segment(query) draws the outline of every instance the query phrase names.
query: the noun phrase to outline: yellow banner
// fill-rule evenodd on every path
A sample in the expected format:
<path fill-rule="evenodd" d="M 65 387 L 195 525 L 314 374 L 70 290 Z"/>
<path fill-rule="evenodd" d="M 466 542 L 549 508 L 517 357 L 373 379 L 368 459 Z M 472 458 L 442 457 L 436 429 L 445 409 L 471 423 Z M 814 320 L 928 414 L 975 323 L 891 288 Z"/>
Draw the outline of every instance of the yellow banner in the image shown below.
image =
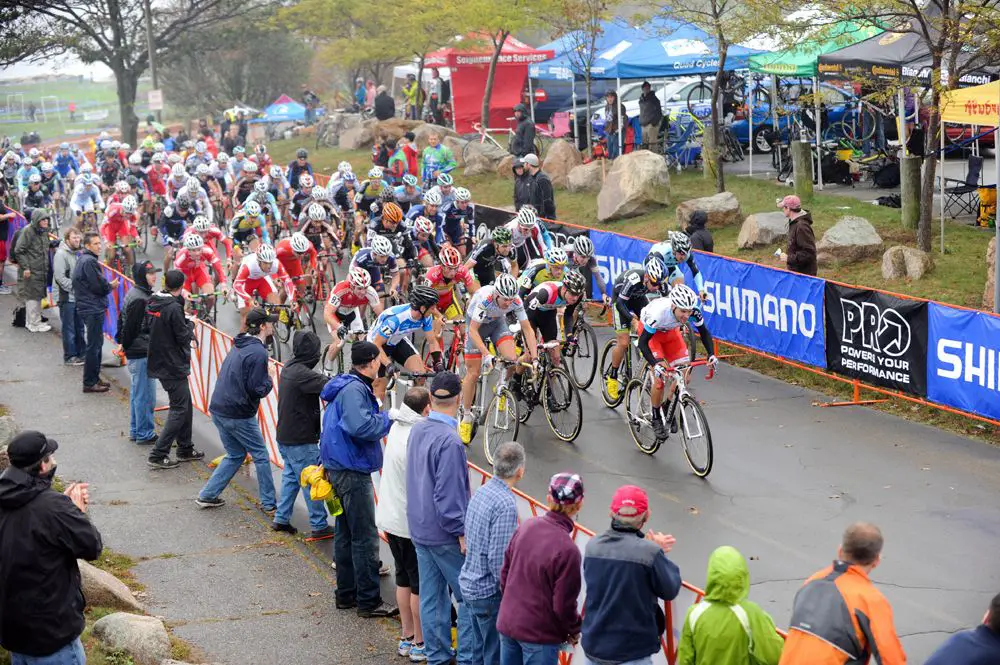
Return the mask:
<path fill-rule="evenodd" d="M 942 98 L 942 120 L 946 122 L 993 127 L 1000 125 L 1000 80 L 983 85 L 961 89 L 945 93 Z"/>

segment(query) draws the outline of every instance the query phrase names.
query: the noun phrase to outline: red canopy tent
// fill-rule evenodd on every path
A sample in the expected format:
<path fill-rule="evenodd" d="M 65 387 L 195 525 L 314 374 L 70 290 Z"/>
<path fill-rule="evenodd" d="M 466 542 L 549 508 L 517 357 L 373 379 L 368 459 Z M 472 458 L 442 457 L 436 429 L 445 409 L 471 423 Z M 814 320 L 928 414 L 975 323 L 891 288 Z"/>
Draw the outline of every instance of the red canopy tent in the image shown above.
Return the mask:
<path fill-rule="evenodd" d="M 492 53 L 488 51 L 482 38 L 473 37 L 478 44 L 464 49 L 459 45 L 440 49 L 426 55 L 424 67 L 449 67 L 451 71 L 451 100 L 455 129 L 460 134 L 473 132 L 472 124 L 480 121 L 482 102 Z M 496 68 L 490 105 L 490 127 L 503 127 L 511 124 L 505 119 L 511 116 L 513 106 L 520 102 L 527 77 L 529 64 L 543 61 L 554 57 L 554 52 L 538 50 L 512 37 L 508 37 L 501 51 Z"/>

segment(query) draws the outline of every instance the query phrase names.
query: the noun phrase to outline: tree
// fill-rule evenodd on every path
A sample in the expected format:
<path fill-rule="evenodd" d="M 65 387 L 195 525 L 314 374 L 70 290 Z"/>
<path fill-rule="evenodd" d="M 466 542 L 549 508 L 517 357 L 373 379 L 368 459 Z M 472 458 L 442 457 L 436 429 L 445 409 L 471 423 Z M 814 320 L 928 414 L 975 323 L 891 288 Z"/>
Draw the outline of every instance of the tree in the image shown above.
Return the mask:
<path fill-rule="evenodd" d="M 32 0 L 28 2 L 7 2 L 2 10 L 7 20 L 0 23 L 0 53 L 6 62 L 35 61 L 66 53 L 75 53 L 84 63 L 103 62 L 115 74 L 123 138 L 135 145 L 138 121 L 134 111 L 138 80 L 149 65 L 142 0 L 105 0 L 98 2 L 79 0 Z M 272 0 L 172 0 L 166 3 L 158 3 L 152 10 L 154 52 L 159 56 L 165 54 L 183 36 L 202 31 L 205 39 L 213 39 L 208 30 L 237 15 L 251 15 Z"/>

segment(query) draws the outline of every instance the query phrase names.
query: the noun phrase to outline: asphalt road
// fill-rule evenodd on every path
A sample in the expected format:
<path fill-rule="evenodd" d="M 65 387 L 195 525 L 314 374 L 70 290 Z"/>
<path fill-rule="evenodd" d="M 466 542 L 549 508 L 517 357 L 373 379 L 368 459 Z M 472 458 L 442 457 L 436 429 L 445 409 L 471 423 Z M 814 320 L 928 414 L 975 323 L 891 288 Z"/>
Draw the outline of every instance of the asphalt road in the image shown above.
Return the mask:
<path fill-rule="evenodd" d="M 818 408 L 822 395 L 725 364 L 710 383 L 698 372 L 691 388 L 704 403 L 714 440 L 715 466 L 707 481 L 693 476 L 674 437 L 652 458 L 638 451 L 619 412 L 604 407 L 596 380 L 584 397 L 584 428 L 573 445 L 556 440 L 539 408 L 517 436 L 528 452 L 527 471 L 519 488 L 534 497 L 543 497 L 551 474 L 569 469 L 583 474 L 587 494 L 579 522 L 598 532 L 606 529 L 611 495 L 621 484 L 638 484 L 650 492 L 653 529 L 673 533 L 679 542 L 671 554 L 687 581 L 702 587 L 707 559 L 713 549 L 725 543 L 739 548 L 750 561 L 753 600 L 770 612 L 779 626 L 787 626 L 795 593 L 805 578 L 834 559 L 841 534 L 849 523 L 861 519 L 879 524 L 886 538 L 882 562 L 872 575 L 894 607 L 897 628 L 912 663 L 922 663 L 948 633 L 978 624 L 992 596 L 1000 589 L 1000 505 L 997 488 L 1000 477 L 1000 449 L 860 407 Z M 220 329 L 234 333 L 239 319 L 234 307 L 228 304 L 219 314 Z M 470 448 L 470 460 L 488 469 L 479 437 Z"/>

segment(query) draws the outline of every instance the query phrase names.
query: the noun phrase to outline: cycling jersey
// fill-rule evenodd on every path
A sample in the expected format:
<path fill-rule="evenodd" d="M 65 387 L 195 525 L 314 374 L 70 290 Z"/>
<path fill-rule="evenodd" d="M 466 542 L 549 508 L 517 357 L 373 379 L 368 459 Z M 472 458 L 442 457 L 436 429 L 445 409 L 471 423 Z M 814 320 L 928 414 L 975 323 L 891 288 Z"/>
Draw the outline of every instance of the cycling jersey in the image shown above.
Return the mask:
<path fill-rule="evenodd" d="M 468 305 L 467 314 L 469 321 L 476 321 L 480 323 L 485 323 L 504 319 L 507 313 L 513 312 L 519 322 L 527 319 L 523 300 L 519 297 L 512 298 L 509 305 L 504 308 L 500 307 L 494 285 L 488 285 L 481 288 L 473 295 Z"/>
<path fill-rule="evenodd" d="M 494 283 L 497 273 L 510 273 L 511 269 L 512 255 L 505 256 L 498 253 L 492 239 L 485 239 L 469 254 L 466 264 L 472 263 L 475 276 L 482 286 Z"/>
<path fill-rule="evenodd" d="M 660 331 L 664 331 L 682 327 L 684 324 L 680 323 L 674 314 L 674 306 L 670 298 L 658 298 L 646 305 L 640 314 L 640 320 L 645 331 L 651 334 Z M 702 326 L 704 322 L 699 310 L 695 309 L 690 318 L 691 322 L 698 326 Z"/>
<path fill-rule="evenodd" d="M 40 172 L 38 168 L 34 166 L 24 167 L 26 166 L 22 166 L 17 169 L 15 178 L 18 188 L 22 193 L 28 189 L 30 176 L 35 175 L 40 175 Z"/>
<path fill-rule="evenodd" d="M 303 191 L 297 191 L 291 198 L 290 206 L 293 217 L 298 218 L 304 211 L 312 201 L 311 194 Z"/>
<path fill-rule="evenodd" d="M 174 262 L 174 268 L 184 273 L 186 278 L 185 288 L 189 291 L 193 291 L 193 286 L 201 287 L 207 284 L 212 285 L 209 267 L 215 272 L 218 282 L 225 285 L 226 277 L 221 262 L 215 250 L 208 246 L 203 246 L 197 258 L 189 249 L 184 248 L 177 252 Z"/>
<path fill-rule="evenodd" d="M 237 294 L 240 308 L 248 307 L 253 301 L 252 295 L 255 291 L 266 300 L 267 296 L 276 291 L 274 280 L 280 280 L 283 284 L 288 297 L 294 300 L 296 293 L 295 286 L 279 260 L 272 262 L 269 271 L 263 271 L 257 259 L 256 253 L 245 257 L 241 263 L 237 276 L 233 284 L 233 290 Z"/>
<path fill-rule="evenodd" d="M 659 257 L 666 267 L 669 275 L 668 282 L 672 283 L 678 279 L 683 280 L 683 273 L 681 272 L 670 242 L 666 241 L 654 244 L 651 248 L 647 256 L 655 256 Z M 705 293 L 704 280 L 695 262 L 693 253 L 689 252 L 685 262 L 690 270 L 692 274 L 696 288 L 699 293 Z"/>
<path fill-rule="evenodd" d="M 108 206 L 107 212 L 105 218 L 100 227 L 100 233 L 103 239 L 109 244 L 114 244 L 118 238 L 129 237 L 138 238 L 138 232 L 135 224 L 138 216 L 134 214 L 130 215 L 123 212 L 120 204 L 113 204 Z"/>
<path fill-rule="evenodd" d="M 78 178 L 71 197 L 70 207 L 76 214 L 85 211 L 90 212 L 104 208 L 104 203 L 99 187 L 95 184 L 89 185 L 84 185 Z"/>
<path fill-rule="evenodd" d="M 226 259 L 232 258 L 233 245 L 232 240 L 228 237 L 217 226 L 212 226 L 208 231 L 202 232 L 197 231 L 193 226 L 186 229 L 184 236 L 197 233 L 202 236 L 205 242 L 205 246 L 216 249 L 219 242 L 223 243 Z"/>
<path fill-rule="evenodd" d="M 457 204 L 453 202 L 442 206 L 441 210 L 444 218 L 443 227 L 444 233 L 454 245 L 462 244 L 471 234 L 475 226 L 475 206 L 469 202 L 464 210 L 458 208 Z"/>
<path fill-rule="evenodd" d="M 370 214 L 370 208 L 371 204 L 379 200 L 383 191 L 390 186 L 385 180 L 366 180 L 358 186 L 354 199 L 357 209 L 366 215 Z"/>
<path fill-rule="evenodd" d="M 401 207 L 406 214 L 412 205 L 417 205 L 422 201 L 423 195 L 423 191 L 421 187 L 417 186 L 411 188 L 413 192 L 407 193 L 406 185 L 399 185 L 394 188 L 394 199 Z"/>
<path fill-rule="evenodd" d="M 439 185 L 435 185 L 428 190 L 428 193 L 435 192 L 441 197 L 441 210 L 455 202 L 455 187 L 452 186 L 448 188 L 447 192 Z"/>
<path fill-rule="evenodd" d="M 262 214 L 255 217 L 251 217 L 247 214 L 245 209 L 241 209 L 234 214 L 230 224 L 230 234 L 234 242 L 243 242 L 249 239 L 251 235 L 255 234 L 262 239 L 265 244 L 270 244 L 270 238 L 265 218 Z"/>
<path fill-rule="evenodd" d="M 269 214 L 273 220 L 281 220 L 281 214 L 278 206 L 276 198 L 268 192 L 261 193 L 254 190 L 245 198 L 244 205 L 250 201 L 256 201 L 260 206 L 263 213 Z"/>
<path fill-rule="evenodd" d="M 303 275 L 302 257 L 295 253 L 291 244 L 291 238 L 284 238 L 278 242 L 275 248 L 278 261 L 283 265 L 286 271 L 291 278 L 299 277 Z M 310 244 L 307 252 L 309 269 L 314 274 L 317 267 L 317 250 Z"/>
<path fill-rule="evenodd" d="M 521 248 L 527 244 L 531 245 L 539 255 L 543 255 L 545 251 L 552 248 L 553 244 L 552 236 L 543 224 L 539 222 L 528 229 L 521 227 L 516 220 L 511 220 L 505 226 L 512 234 L 512 243 L 515 248 Z"/>
<path fill-rule="evenodd" d="M 646 284 L 643 269 L 630 269 L 619 274 L 615 280 L 612 292 L 614 323 L 616 331 L 624 331 L 630 329 L 632 316 L 638 317 L 648 302 L 649 291 Z M 664 281 L 654 295 L 666 296 L 667 292 L 667 286 Z"/>
<path fill-rule="evenodd" d="M 287 171 L 288 180 L 287 184 L 293 189 L 298 190 L 300 189 L 299 178 L 304 173 L 308 173 L 311 177 L 313 174 L 313 166 L 308 162 L 301 166 L 296 159 L 289 164 Z"/>
<path fill-rule="evenodd" d="M 30 187 L 23 192 L 23 199 L 24 207 L 29 209 L 44 208 L 48 207 L 51 203 L 51 195 L 49 191 L 44 185 L 40 185 L 36 190 Z"/>
<path fill-rule="evenodd" d="M 187 227 L 193 222 L 194 214 L 191 208 L 182 213 L 177 207 L 168 205 L 164 209 L 157 224 L 160 234 L 160 242 L 165 246 L 170 241 L 180 241 Z"/>
<path fill-rule="evenodd" d="M 525 300 L 525 306 L 529 312 L 533 310 L 540 311 L 554 311 L 561 307 L 566 307 L 568 304 L 560 293 L 561 282 L 553 281 L 546 281 L 539 284 L 532 289 Z"/>
<path fill-rule="evenodd" d="M 57 172 L 53 171 L 47 175 L 43 173 L 41 183 L 43 188 L 47 189 L 50 194 L 63 193 L 63 181 L 60 177 Z"/>
<path fill-rule="evenodd" d="M 556 281 L 551 272 L 545 259 L 533 259 L 524 269 L 520 274 L 518 278 L 518 284 L 522 297 L 525 297 L 530 290 L 544 282 Z"/>
<path fill-rule="evenodd" d="M 638 347 L 644 359 L 651 365 L 661 360 L 674 364 L 688 360 L 688 351 L 679 331 L 685 325 L 678 321 L 674 313 L 674 305 L 669 297 L 655 299 L 643 308 L 640 314 L 642 328 L 638 342 Z M 700 311 L 696 307 L 688 321 L 697 327 L 702 341 L 710 356 L 715 354 L 714 342 Z"/>
<path fill-rule="evenodd" d="M 419 204 L 411 207 L 406 213 L 405 218 L 407 225 L 412 226 L 417 217 L 423 216 L 429 219 L 434 224 L 435 230 L 435 242 L 439 245 L 443 243 L 445 239 L 443 230 L 444 224 L 444 216 L 439 208 L 437 212 L 433 215 L 428 215 L 423 204 Z"/>
<path fill-rule="evenodd" d="M 418 259 L 428 254 L 433 257 L 437 257 L 440 253 L 440 247 L 433 235 L 428 235 L 426 239 L 421 240 L 415 227 L 411 226 L 407 229 L 407 235 L 404 241 L 405 249 L 404 253 L 401 258 L 407 260 Z"/>
<path fill-rule="evenodd" d="M 598 289 L 602 295 L 610 297 L 611 293 L 603 278 L 600 270 L 598 269 L 596 259 L 594 256 L 587 257 L 587 262 L 582 265 L 576 262 L 576 254 L 574 250 L 570 249 L 566 249 L 568 260 L 568 266 L 578 270 L 587 277 L 591 276 L 597 281 Z"/>
<path fill-rule="evenodd" d="M 69 153 L 61 152 L 57 154 L 53 163 L 55 169 L 63 178 L 68 177 L 69 172 L 79 173 L 80 163 Z"/>
<path fill-rule="evenodd" d="M 440 265 L 436 265 L 428 270 L 425 276 L 426 283 L 438 292 L 439 298 L 437 307 L 439 311 L 443 313 L 452 305 L 454 298 L 454 288 L 460 283 L 464 285 L 467 291 L 471 292 L 475 285 L 472 274 L 462 265 L 457 268 L 455 275 L 451 279 L 447 279 L 444 274 L 444 268 Z"/>
<path fill-rule="evenodd" d="M 414 311 L 407 302 L 384 310 L 378 317 L 367 336 L 369 342 L 375 342 L 378 337 L 384 338 L 388 346 L 394 346 L 402 341 L 411 337 L 417 331 L 428 333 L 433 330 L 433 317 L 427 316 L 417 319 L 413 318 L 411 312 Z"/>
<path fill-rule="evenodd" d="M 362 248 L 353 257 L 351 263 L 351 267 L 357 266 L 362 268 L 369 272 L 373 285 L 384 282 L 382 272 L 384 269 L 389 275 L 393 275 L 397 273 L 398 269 L 395 256 L 389 255 L 386 262 L 381 264 L 376 261 L 370 248 Z"/>
<path fill-rule="evenodd" d="M 122 163 L 116 159 L 112 159 L 108 161 L 103 161 L 100 165 L 100 177 L 104 185 L 110 187 L 125 175 L 126 170 Z"/>
<path fill-rule="evenodd" d="M 421 168 L 422 180 L 426 183 L 432 182 L 436 179 L 435 172 L 439 173 L 449 173 L 458 166 L 451 149 L 441 143 L 435 147 L 427 146 L 422 153 Z"/>
<path fill-rule="evenodd" d="M 336 233 L 336 229 L 328 223 L 323 221 L 319 222 L 315 222 L 307 217 L 299 220 L 298 231 L 304 234 L 310 241 L 313 247 L 318 251 L 323 247 L 323 236 L 329 237 L 334 247 L 339 246 L 339 240 Z"/>
<path fill-rule="evenodd" d="M 177 178 L 171 175 L 165 180 L 167 200 L 172 203 L 176 197 L 177 193 L 186 186 L 188 177 L 186 174 Z"/>
<path fill-rule="evenodd" d="M 353 311 L 354 308 L 363 308 L 367 306 L 376 307 L 380 301 L 378 295 L 373 287 L 368 286 L 363 295 L 358 296 L 348 280 L 343 280 L 335 285 L 328 299 L 328 304 L 335 309 L 338 318 Z"/>
<path fill-rule="evenodd" d="M 169 176 L 169 167 L 162 165 L 152 165 L 147 174 L 151 191 L 158 196 L 166 197 L 167 193 L 167 186 L 166 181 Z"/>

